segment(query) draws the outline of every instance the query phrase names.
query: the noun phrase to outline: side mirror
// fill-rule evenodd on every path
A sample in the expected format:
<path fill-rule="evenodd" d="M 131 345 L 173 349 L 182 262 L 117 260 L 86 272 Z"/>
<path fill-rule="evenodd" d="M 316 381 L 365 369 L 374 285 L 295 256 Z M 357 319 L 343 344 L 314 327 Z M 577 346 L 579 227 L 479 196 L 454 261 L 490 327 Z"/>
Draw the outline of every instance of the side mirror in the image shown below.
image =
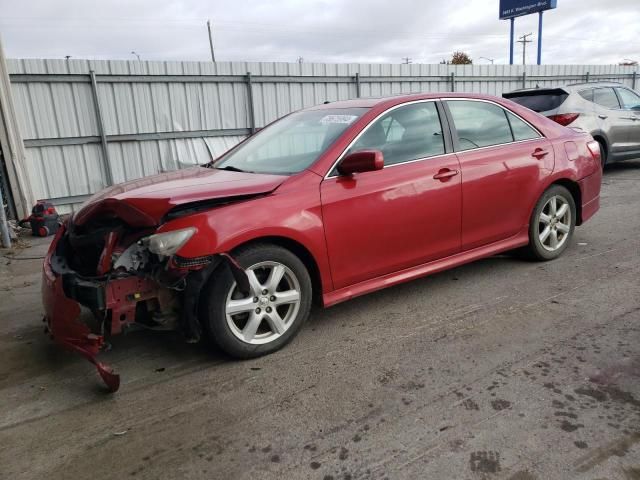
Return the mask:
<path fill-rule="evenodd" d="M 354 152 L 344 157 L 337 167 L 338 172 L 342 175 L 350 175 L 354 173 L 381 170 L 384 166 L 384 162 L 383 153 L 378 150 L 362 150 L 360 151 Z"/>

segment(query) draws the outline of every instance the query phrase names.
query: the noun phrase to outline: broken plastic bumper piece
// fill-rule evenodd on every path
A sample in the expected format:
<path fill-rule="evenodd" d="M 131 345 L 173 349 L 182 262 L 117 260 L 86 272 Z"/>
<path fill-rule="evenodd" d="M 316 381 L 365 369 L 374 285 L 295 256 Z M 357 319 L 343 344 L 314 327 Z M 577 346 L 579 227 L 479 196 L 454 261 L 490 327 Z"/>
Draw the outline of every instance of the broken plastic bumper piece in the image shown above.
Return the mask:
<path fill-rule="evenodd" d="M 66 349 L 78 353 L 94 364 L 100 376 L 110 391 L 114 392 L 118 390 L 120 383 L 120 376 L 114 372 L 111 367 L 100 362 L 96 358 L 104 344 L 104 337 L 91 332 L 88 326 L 81 321 L 80 316 L 81 308 L 78 302 L 66 296 L 63 287 L 63 277 L 55 274 L 51 268 L 50 258 L 55 249 L 55 245 L 65 229 L 61 228 L 52 243 L 49 251 L 45 259 L 42 280 L 42 294 L 48 333 L 52 336 L 53 340 Z"/>

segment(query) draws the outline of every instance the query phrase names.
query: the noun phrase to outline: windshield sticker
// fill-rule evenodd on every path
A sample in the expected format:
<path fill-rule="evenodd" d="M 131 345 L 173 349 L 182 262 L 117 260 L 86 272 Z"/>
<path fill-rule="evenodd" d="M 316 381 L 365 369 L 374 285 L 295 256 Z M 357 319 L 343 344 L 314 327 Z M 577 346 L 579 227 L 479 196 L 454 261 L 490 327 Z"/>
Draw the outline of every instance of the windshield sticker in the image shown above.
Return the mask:
<path fill-rule="evenodd" d="M 350 124 L 358 118 L 357 116 L 353 115 L 343 115 L 333 114 L 331 115 L 326 115 L 320 119 L 320 123 L 324 125 L 331 124 Z"/>

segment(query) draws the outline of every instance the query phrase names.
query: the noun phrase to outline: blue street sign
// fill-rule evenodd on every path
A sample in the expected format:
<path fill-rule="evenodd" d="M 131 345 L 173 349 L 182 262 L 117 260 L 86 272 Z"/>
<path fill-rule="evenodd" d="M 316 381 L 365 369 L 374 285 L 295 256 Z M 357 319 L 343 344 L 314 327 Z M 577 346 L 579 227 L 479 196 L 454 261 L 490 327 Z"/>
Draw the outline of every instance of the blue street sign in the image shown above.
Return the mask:
<path fill-rule="evenodd" d="M 499 11 L 499 19 L 508 19 L 533 13 L 556 8 L 557 6 L 557 0 L 500 0 Z"/>

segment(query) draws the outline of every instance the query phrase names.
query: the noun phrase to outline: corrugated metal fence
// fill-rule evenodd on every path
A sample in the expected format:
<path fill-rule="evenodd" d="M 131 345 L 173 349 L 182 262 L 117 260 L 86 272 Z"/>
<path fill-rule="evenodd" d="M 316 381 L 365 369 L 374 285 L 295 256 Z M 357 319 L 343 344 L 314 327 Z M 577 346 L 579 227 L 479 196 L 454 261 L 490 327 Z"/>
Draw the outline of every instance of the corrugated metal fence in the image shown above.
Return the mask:
<path fill-rule="evenodd" d="M 209 161 L 224 152 L 254 130 L 289 112 L 328 101 L 414 92 L 443 91 L 482 92 L 496 95 L 518 88 L 592 81 L 612 80 L 636 87 L 635 67 L 559 65 L 538 66 L 478 65 L 306 64 L 223 62 L 216 63 L 64 60 L 13 60 L 8 62 L 13 98 L 26 153 L 25 163 L 34 197 L 52 199 L 63 213 L 106 185 Z"/>

